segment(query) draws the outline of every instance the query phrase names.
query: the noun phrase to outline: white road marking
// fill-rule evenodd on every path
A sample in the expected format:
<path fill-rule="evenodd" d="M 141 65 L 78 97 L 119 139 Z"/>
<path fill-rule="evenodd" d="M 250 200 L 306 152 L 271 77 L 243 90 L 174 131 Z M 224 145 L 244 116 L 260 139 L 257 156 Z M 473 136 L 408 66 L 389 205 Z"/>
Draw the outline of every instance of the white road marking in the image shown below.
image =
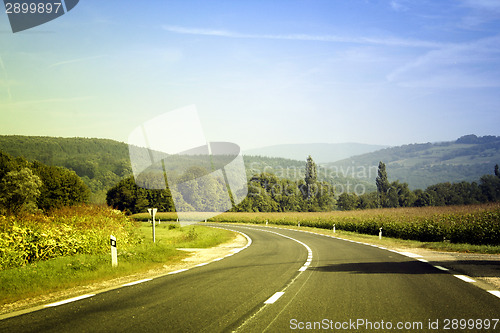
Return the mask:
<path fill-rule="evenodd" d="M 45 307 L 53 307 L 69 303 L 76 301 L 94 296 L 96 294 L 86 294 L 88 295 L 84 295 L 61 301 L 49 304 L 44 306 Z"/>
<path fill-rule="evenodd" d="M 182 269 L 168 273 L 168 275 L 175 274 L 186 271 L 189 269 Z"/>
<path fill-rule="evenodd" d="M 488 292 L 499 298 L 500 298 L 500 291 L 494 290 L 488 290 Z"/>
<path fill-rule="evenodd" d="M 423 256 L 409 252 L 397 252 L 400 253 L 402 255 L 413 258 L 420 258 Z"/>
<path fill-rule="evenodd" d="M 424 259 L 418 259 L 416 260 L 420 261 L 424 263 L 428 263 L 428 260 Z"/>
<path fill-rule="evenodd" d="M 467 276 L 463 275 L 454 275 L 455 277 L 460 279 L 466 282 L 472 283 L 476 282 L 476 281 L 472 279 Z"/>
<path fill-rule="evenodd" d="M 194 266 L 197 267 L 199 267 L 210 264 L 207 262 L 205 263 L 201 263 Z"/>
<path fill-rule="evenodd" d="M 443 271 L 447 271 L 450 270 L 446 268 L 441 266 L 435 265 L 434 266 L 434 267 Z"/>
<path fill-rule="evenodd" d="M 272 304 L 276 302 L 284 293 L 285 292 L 277 292 L 267 300 L 263 303 L 266 304 Z"/>
<path fill-rule="evenodd" d="M 149 281 L 153 280 L 150 278 L 146 279 L 145 279 L 132 282 L 122 285 L 125 287 L 126 286 L 130 286 L 138 284 Z"/>

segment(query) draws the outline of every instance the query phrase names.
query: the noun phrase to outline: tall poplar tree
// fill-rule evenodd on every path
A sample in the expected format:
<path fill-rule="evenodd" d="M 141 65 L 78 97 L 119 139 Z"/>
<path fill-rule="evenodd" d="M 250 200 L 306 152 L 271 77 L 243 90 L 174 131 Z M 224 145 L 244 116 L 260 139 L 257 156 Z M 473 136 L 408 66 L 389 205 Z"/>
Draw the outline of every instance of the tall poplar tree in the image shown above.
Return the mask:
<path fill-rule="evenodd" d="M 312 191 L 311 190 L 313 186 L 317 183 L 317 168 L 315 163 L 310 155 L 309 155 L 307 159 L 305 176 L 305 180 L 307 188 L 307 200 L 311 199 L 312 195 Z"/>
<path fill-rule="evenodd" d="M 387 177 L 386 167 L 384 163 L 380 161 L 379 163 L 378 170 L 378 174 L 376 178 L 376 183 L 377 189 L 379 196 L 380 204 L 383 208 L 387 206 L 387 193 L 390 188 L 390 184 Z"/>

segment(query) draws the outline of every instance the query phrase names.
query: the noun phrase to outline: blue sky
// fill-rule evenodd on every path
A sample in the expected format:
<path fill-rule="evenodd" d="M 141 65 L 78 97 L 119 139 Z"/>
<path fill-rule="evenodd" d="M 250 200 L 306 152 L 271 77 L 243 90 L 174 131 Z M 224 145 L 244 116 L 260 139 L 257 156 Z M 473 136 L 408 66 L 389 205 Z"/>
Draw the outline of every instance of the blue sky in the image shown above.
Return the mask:
<path fill-rule="evenodd" d="M 113 1 L 82 0 L 73 10 L 56 20 L 23 32 L 12 34 L 5 12 L 0 14 L 0 134 L 12 134 L 111 138 L 125 142 L 134 128 L 157 115 L 189 105 L 196 105 L 208 141 L 233 141 L 246 149 L 282 143 L 353 142 L 390 145 L 453 140 L 465 134 L 500 135 L 500 1 L 492 0 L 415 1 L 411 0 L 239 1 Z"/>

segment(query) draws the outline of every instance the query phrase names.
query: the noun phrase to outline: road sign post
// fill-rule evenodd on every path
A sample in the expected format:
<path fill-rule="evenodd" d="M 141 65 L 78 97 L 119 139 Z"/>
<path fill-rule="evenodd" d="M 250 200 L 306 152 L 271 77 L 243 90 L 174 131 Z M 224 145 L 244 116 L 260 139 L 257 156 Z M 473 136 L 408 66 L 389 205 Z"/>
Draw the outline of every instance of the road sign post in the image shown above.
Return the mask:
<path fill-rule="evenodd" d="M 110 239 L 111 253 L 112 263 L 112 267 L 117 267 L 118 264 L 117 259 L 117 254 L 116 237 L 112 235 L 111 234 Z"/>
<path fill-rule="evenodd" d="M 152 217 L 152 233 L 153 241 L 155 244 L 155 217 L 157 210 L 157 208 L 148 208 L 149 215 L 150 214 Z"/>

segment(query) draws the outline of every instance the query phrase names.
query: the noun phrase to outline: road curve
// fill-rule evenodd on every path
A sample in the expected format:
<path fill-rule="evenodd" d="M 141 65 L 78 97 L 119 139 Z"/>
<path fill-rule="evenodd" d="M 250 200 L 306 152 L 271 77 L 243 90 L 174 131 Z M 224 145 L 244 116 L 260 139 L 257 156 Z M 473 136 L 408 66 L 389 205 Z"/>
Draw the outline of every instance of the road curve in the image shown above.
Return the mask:
<path fill-rule="evenodd" d="M 474 327 L 499 318 L 500 299 L 495 296 L 429 264 L 383 249 L 309 233 L 258 226 L 222 225 L 226 228 L 243 232 L 253 240 L 252 245 L 245 250 L 227 258 L 185 271 L 102 293 L 76 301 L 0 321 L 0 332 L 98 332 L 103 331 L 198 332 L 236 331 L 247 332 L 273 332 L 307 330 L 315 328 L 333 331 L 388 331 L 389 323 L 393 331 L 438 331 L 446 330 L 447 320 L 451 332 L 454 319 L 476 320 Z M 422 323 L 410 328 L 407 323 Z M 499 322 L 494 330 L 483 331 L 500 331 Z M 400 323 L 404 324 L 400 330 L 396 326 Z"/>

